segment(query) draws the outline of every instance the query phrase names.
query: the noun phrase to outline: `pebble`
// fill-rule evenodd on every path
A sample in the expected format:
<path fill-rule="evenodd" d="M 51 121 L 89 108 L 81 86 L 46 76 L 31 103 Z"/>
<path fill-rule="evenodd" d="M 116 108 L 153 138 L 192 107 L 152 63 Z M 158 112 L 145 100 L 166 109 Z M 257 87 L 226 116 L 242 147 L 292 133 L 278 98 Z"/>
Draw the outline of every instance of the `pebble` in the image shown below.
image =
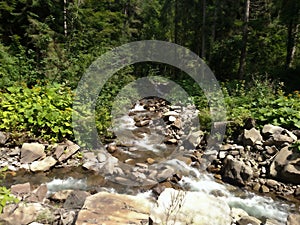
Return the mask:
<path fill-rule="evenodd" d="M 147 158 L 146 162 L 147 160 L 147 163 L 151 165 L 151 164 L 155 163 L 155 160 L 152 158 Z"/>
<path fill-rule="evenodd" d="M 262 185 L 260 191 L 263 193 L 269 193 L 270 192 L 269 188 L 265 185 Z"/>

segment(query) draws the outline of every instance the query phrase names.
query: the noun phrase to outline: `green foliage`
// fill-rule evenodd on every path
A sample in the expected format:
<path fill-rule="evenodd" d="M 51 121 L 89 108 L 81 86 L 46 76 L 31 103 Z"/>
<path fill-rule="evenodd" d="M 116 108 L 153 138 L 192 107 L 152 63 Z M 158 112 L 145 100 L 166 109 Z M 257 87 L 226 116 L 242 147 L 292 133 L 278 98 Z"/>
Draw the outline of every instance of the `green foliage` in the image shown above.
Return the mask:
<path fill-rule="evenodd" d="M 3 209 L 7 204 L 12 203 L 17 203 L 20 201 L 17 198 L 12 195 L 11 196 L 10 190 L 3 186 L 0 186 L 0 213 L 2 213 Z M 4 168 L 0 169 L 0 181 L 4 179 L 5 177 L 4 173 L 7 169 L 8 168 Z"/>
<path fill-rule="evenodd" d="M 255 79 L 247 85 L 243 81 L 225 83 L 223 89 L 226 94 L 225 100 L 227 105 L 228 119 L 236 124 L 243 125 L 243 121 L 248 117 L 254 118 L 259 126 L 262 126 L 268 123 L 281 126 L 290 129 L 300 128 L 300 117 L 299 113 L 300 109 L 300 97 L 299 92 L 295 91 L 294 93 L 287 95 L 283 92 L 282 87 L 278 86 L 266 79 L 264 82 Z"/>
<path fill-rule="evenodd" d="M 3 130 L 13 132 L 19 132 L 30 131 L 33 135 L 52 141 L 60 140 L 63 138 L 68 138 L 72 136 L 71 120 L 72 102 L 72 93 L 69 87 L 58 84 L 50 84 L 42 86 L 36 85 L 32 87 L 28 87 L 24 84 L 14 85 L 15 86 L 8 87 L 2 92 L 0 94 L 0 129 Z"/>
<path fill-rule="evenodd" d="M 294 148 L 298 150 L 299 152 L 300 150 L 300 141 L 299 140 L 290 145 L 290 148 Z"/>

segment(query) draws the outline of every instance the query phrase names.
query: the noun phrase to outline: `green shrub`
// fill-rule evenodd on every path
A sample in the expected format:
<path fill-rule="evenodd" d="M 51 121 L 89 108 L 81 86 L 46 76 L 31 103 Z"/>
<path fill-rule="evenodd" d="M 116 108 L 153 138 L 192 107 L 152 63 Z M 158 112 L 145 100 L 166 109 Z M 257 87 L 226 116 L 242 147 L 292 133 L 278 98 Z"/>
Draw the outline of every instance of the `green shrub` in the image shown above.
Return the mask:
<path fill-rule="evenodd" d="M 11 195 L 10 190 L 3 186 L 0 186 L 0 213 L 2 213 L 3 209 L 7 204 L 12 203 L 16 203 L 20 201 L 15 197 L 16 196 Z M 4 171 L 5 172 L 7 168 L 3 168 L 1 169 L 0 170 L 0 181 L 2 181 L 5 177 Z"/>
<path fill-rule="evenodd" d="M 35 136 L 43 138 L 52 141 L 56 141 L 65 138 L 70 138 L 72 135 L 71 121 L 72 111 L 72 101 L 73 95 L 71 89 L 63 85 L 57 84 L 49 84 L 44 86 L 36 85 L 32 87 L 28 87 L 24 84 L 15 85 L 5 88 L 3 92 L 0 93 L 0 129 L 6 131 L 14 133 L 20 133 L 28 131 Z"/>
<path fill-rule="evenodd" d="M 298 91 L 291 94 L 286 95 L 282 89 L 283 84 L 276 85 L 268 80 L 261 81 L 256 79 L 252 79 L 254 80 L 246 85 L 245 81 L 229 82 L 223 83 L 223 91 L 225 95 L 225 100 L 227 107 L 228 120 L 236 124 L 242 126 L 245 119 L 250 117 L 255 119 L 259 127 L 269 123 L 274 125 L 278 125 L 288 129 L 300 128 L 300 96 Z"/>

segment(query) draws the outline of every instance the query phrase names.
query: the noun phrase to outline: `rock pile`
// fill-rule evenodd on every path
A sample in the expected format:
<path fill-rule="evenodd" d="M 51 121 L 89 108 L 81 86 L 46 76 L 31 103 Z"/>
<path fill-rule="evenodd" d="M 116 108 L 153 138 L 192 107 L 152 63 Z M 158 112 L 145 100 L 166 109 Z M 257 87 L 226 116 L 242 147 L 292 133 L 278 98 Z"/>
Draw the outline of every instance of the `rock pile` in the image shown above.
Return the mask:
<path fill-rule="evenodd" d="M 177 219 L 178 224 L 199 224 L 199 220 L 205 224 L 211 224 L 211 220 L 205 223 L 203 218 L 211 212 L 215 219 L 220 218 L 215 224 L 234 224 L 238 225 L 253 224 L 278 225 L 276 221 L 267 220 L 261 221 L 236 208 L 231 208 L 226 204 L 217 200 L 212 196 L 195 196 L 200 193 L 185 192 L 184 197 L 188 199 L 189 205 L 184 204 L 175 216 L 163 214 L 167 209 L 162 210 L 163 205 L 172 205 L 172 196 L 180 196 L 181 192 L 173 189 L 182 189 L 179 184 L 183 176 L 190 176 L 194 168 L 200 169 L 208 158 L 211 163 L 206 169 L 214 175 L 221 182 L 227 182 L 258 193 L 273 194 L 295 202 L 300 202 L 300 152 L 291 146 L 299 139 L 299 131 L 289 131 L 281 127 L 268 124 L 260 131 L 251 123 L 246 126 L 237 140 L 228 140 L 223 144 L 211 149 L 206 149 L 206 136 L 197 126 L 198 112 L 191 106 L 171 105 L 164 100 L 153 98 L 140 100 L 138 107 L 131 110 L 127 116 L 132 122 L 129 129 L 124 129 L 119 132 L 126 137 L 114 140 L 103 148 L 92 151 L 83 150 L 76 144 L 70 141 L 52 145 L 33 142 L 14 148 L 5 147 L 0 148 L 0 168 L 6 167 L 11 171 L 23 169 L 36 173 L 50 171 L 54 168 L 61 167 L 80 167 L 98 174 L 115 183 L 130 187 L 134 186 L 146 190 L 151 189 L 157 200 L 148 200 L 127 195 L 123 195 L 104 192 L 91 193 L 80 190 L 64 190 L 48 196 L 45 184 L 35 189 L 30 183 L 19 184 L 11 187 L 12 193 L 22 200 L 19 204 L 5 206 L 4 212 L 0 217 L 0 221 L 9 224 L 97 224 L 101 223 L 110 224 L 160 224 L 169 220 L 175 223 Z M 202 215 L 204 205 L 197 201 L 198 197 L 212 203 L 214 208 Z M 290 214 L 287 225 L 296 225 L 299 221 L 299 215 L 295 214 Z M 0 146 L 5 146 L 9 139 L 8 134 L 0 132 Z M 52 207 L 55 203 L 60 204 L 59 208 Z"/>
<path fill-rule="evenodd" d="M 264 126 L 261 132 L 255 128 L 245 129 L 236 142 L 229 141 L 221 146 L 217 156 L 208 170 L 217 174 L 220 179 L 235 185 L 245 187 L 253 190 L 257 192 L 266 193 L 272 192 L 282 197 L 289 198 L 295 198 L 299 200 L 300 182 L 300 151 L 291 145 L 296 142 L 298 138 L 295 133 L 280 127 L 268 124 Z"/>
<path fill-rule="evenodd" d="M 5 147 L 0 147 L 0 168 L 7 167 L 11 171 L 16 171 L 22 169 L 29 170 L 33 172 L 47 171 L 54 167 L 73 166 L 79 166 L 81 162 L 80 161 L 80 157 L 77 157 L 76 154 L 80 148 L 78 145 L 68 140 L 62 143 L 53 145 L 45 144 L 41 144 L 37 142 L 27 143 L 23 143 L 21 147 L 17 146 L 13 148 Z M 5 143 L 2 144 L 5 145 Z"/>

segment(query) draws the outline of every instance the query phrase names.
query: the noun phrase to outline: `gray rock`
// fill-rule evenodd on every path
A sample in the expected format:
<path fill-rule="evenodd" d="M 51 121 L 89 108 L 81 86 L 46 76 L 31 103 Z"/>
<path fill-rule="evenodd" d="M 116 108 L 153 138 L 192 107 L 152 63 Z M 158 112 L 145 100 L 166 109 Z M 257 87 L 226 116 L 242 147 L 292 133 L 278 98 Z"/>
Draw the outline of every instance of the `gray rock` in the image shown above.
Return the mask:
<path fill-rule="evenodd" d="M 237 225 L 261 225 L 262 222 L 258 219 L 254 217 L 250 216 L 243 216 L 238 222 L 237 220 Z"/>
<path fill-rule="evenodd" d="M 271 155 L 271 156 L 275 155 L 278 151 L 279 150 L 275 147 L 277 146 L 272 145 L 274 146 L 267 146 L 265 147 L 267 154 Z"/>
<path fill-rule="evenodd" d="M 64 208 L 67 209 L 81 209 L 84 204 L 85 201 L 88 196 L 90 196 L 90 194 L 88 192 L 76 190 L 74 191 L 72 191 L 68 196 L 64 204 Z"/>
<path fill-rule="evenodd" d="M 262 130 L 262 134 L 266 135 L 271 136 L 275 134 L 279 134 L 285 129 L 283 128 L 278 126 L 270 125 L 272 124 L 268 124 L 264 125 L 264 126 Z"/>
<path fill-rule="evenodd" d="M 83 155 L 84 159 L 87 161 L 97 162 L 97 158 L 94 153 L 95 152 L 84 152 Z"/>
<path fill-rule="evenodd" d="M 44 153 L 45 147 L 45 146 L 41 144 L 37 143 L 25 143 L 22 145 L 21 152 L 21 160 L 20 160 L 22 164 L 30 163 L 40 158 L 42 158 L 46 156 L 45 151 Z"/>
<path fill-rule="evenodd" d="M 60 162 L 64 161 L 68 159 L 80 149 L 80 147 L 76 144 L 72 143 L 74 142 L 69 141 L 65 142 L 67 143 L 67 147 L 61 155 L 59 156 L 58 161 Z"/>
<path fill-rule="evenodd" d="M 278 126 L 274 126 L 269 124 L 267 125 L 265 125 L 262 132 L 268 139 L 265 141 L 264 145 L 273 145 L 280 146 L 284 144 L 285 143 L 292 143 L 297 140 L 297 136 L 291 132 L 285 129 Z"/>
<path fill-rule="evenodd" d="M 203 131 L 199 130 L 199 131 L 194 132 L 189 135 L 187 139 L 189 140 L 187 141 L 195 147 L 199 145 L 202 139 L 204 134 Z"/>
<path fill-rule="evenodd" d="M 134 124 L 136 125 L 134 126 L 141 127 L 148 125 L 150 122 L 150 120 L 140 120 L 142 121 L 138 121 Z"/>
<path fill-rule="evenodd" d="M 106 192 L 100 192 L 96 194 L 88 197 L 87 196 L 83 207 L 79 212 L 75 225 L 100 224 L 112 224 L 116 225 L 133 224 L 147 224 L 146 222 L 148 221 L 151 205 L 150 201 L 142 197 L 110 193 Z"/>
<path fill-rule="evenodd" d="M 253 171 L 251 167 L 246 165 L 245 164 L 245 163 L 236 159 L 229 155 L 224 161 L 224 165 L 222 171 L 222 176 L 224 180 L 227 180 L 232 183 L 238 185 L 242 186 L 246 185 L 246 183 L 250 181 L 253 176 Z"/>
<path fill-rule="evenodd" d="M 279 146 L 285 143 L 293 143 L 294 141 L 295 140 L 291 137 L 286 135 L 280 134 L 274 134 L 272 138 L 273 138 L 273 141 L 276 146 Z"/>
<path fill-rule="evenodd" d="M 248 213 L 242 209 L 238 208 L 232 208 L 231 211 L 231 216 L 233 220 L 233 222 L 235 222 L 239 221 L 242 217 L 247 216 L 248 216 Z"/>
<path fill-rule="evenodd" d="M 30 170 L 34 172 L 43 171 L 47 171 L 57 163 L 57 161 L 51 156 L 49 156 L 40 161 L 36 161 L 31 164 L 30 166 Z"/>
<path fill-rule="evenodd" d="M 269 193 L 270 192 L 269 188 L 265 185 L 262 185 L 260 189 L 261 192 L 264 193 Z"/>
<path fill-rule="evenodd" d="M 297 136 L 298 139 L 300 139 L 300 130 L 293 130 L 292 133 Z"/>
<path fill-rule="evenodd" d="M 27 195 L 28 196 L 30 194 L 31 190 L 30 184 L 28 181 L 27 183 L 12 185 L 11 188 L 11 193 L 19 197 L 22 197 Z"/>
<path fill-rule="evenodd" d="M 275 180 L 271 179 L 267 179 L 266 184 L 267 186 L 272 188 L 276 188 L 280 185 L 279 182 L 278 182 Z"/>
<path fill-rule="evenodd" d="M 101 152 L 97 154 L 97 158 L 99 162 L 105 162 L 107 158 L 106 155 L 107 154 L 105 154 Z"/>
<path fill-rule="evenodd" d="M 2 145 L 6 144 L 6 143 L 9 138 L 9 134 L 5 133 L 0 131 L 0 144 Z"/>
<path fill-rule="evenodd" d="M 0 221 L 1 225 L 3 220 L 6 224 L 12 225 L 20 224 L 29 224 L 32 222 L 36 221 L 39 215 L 43 214 L 44 215 L 51 215 L 51 214 L 50 210 L 46 208 L 39 203 L 26 203 L 22 202 L 16 205 L 8 205 L 4 208 L 3 212 L 0 216 Z"/>
<path fill-rule="evenodd" d="M 270 169 L 270 174 L 274 179 L 290 183 L 296 184 L 300 184 L 300 152 L 294 151 L 289 149 L 289 147 L 283 147 L 276 156 L 271 164 Z"/>
<path fill-rule="evenodd" d="M 50 196 L 50 199 L 57 201 L 65 201 L 68 197 L 73 191 L 74 190 L 62 190 L 57 192 L 56 192 Z"/>
<path fill-rule="evenodd" d="M 296 196 L 300 196 L 300 188 L 299 186 L 296 190 L 295 188 L 294 195 Z"/>
<path fill-rule="evenodd" d="M 45 198 L 46 200 L 48 189 L 46 184 L 41 184 L 40 186 L 31 192 L 30 197 L 26 199 L 27 201 L 36 202 L 44 202 Z"/>
<path fill-rule="evenodd" d="M 68 211 L 66 212 L 65 212 L 61 214 L 61 219 L 60 217 L 62 224 L 63 225 L 73 225 L 76 218 L 76 214 L 75 211 Z"/>
<path fill-rule="evenodd" d="M 287 225 L 299 225 L 300 223 L 300 215 L 298 214 L 289 214 L 289 215 L 287 219 Z"/>
<path fill-rule="evenodd" d="M 266 221 L 264 225 L 282 225 L 282 223 L 280 223 L 280 222 L 273 219 L 266 219 Z"/>
<path fill-rule="evenodd" d="M 249 130 L 244 129 L 246 130 L 244 130 L 243 139 L 243 144 L 246 145 L 254 146 L 256 144 L 260 144 L 263 140 L 263 139 L 259 131 L 254 128 L 253 128 Z"/>

